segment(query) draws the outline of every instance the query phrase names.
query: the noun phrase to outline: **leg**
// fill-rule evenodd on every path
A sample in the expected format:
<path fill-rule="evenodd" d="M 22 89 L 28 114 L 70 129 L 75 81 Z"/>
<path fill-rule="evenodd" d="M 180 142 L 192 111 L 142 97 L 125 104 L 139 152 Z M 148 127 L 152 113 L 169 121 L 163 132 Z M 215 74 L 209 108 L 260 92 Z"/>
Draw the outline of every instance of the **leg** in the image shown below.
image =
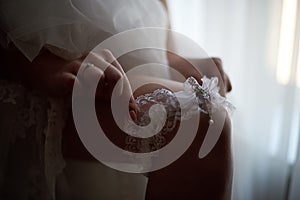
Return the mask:
<path fill-rule="evenodd" d="M 231 194 L 232 174 L 232 160 L 230 138 L 230 123 L 228 119 L 226 120 L 224 128 L 219 140 L 214 148 L 205 158 L 199 159 L 198 154 L 199 150 L 204 138 L 207 128 L 207 119 L 203 119 L 199 126 L 200 128 L 194 141 L 188 150 L 180 158 L 170 165 L 160 170 L 150 173 L 146 196 L 146 200 L 163 199 L 230 199 Z"/>

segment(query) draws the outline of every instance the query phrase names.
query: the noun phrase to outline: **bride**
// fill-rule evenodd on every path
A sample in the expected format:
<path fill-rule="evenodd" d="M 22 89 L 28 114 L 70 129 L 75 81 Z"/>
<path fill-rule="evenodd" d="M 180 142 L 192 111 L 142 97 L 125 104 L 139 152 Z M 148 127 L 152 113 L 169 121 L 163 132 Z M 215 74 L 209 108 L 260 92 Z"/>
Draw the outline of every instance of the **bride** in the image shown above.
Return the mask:
<path fill-rule="evenodd" d="M 194 141 L 181 157 L 166 167 L 145 175 L 120 172 L 101 164 L 90 155 L 78 137 L 70 112 L 70 94 L 81 64 L 88 56 L 92 62 L 92 74 L 102 75 L 96 93 L 96 108 L 100 123 L 104 130 L 108 130 L 108 136 L 115 144 L 128 150 L 134 148 L 136 152 L 140 151 L 136 144 L 127 143 L 133 138 L 121 134 L 118 128 L 113 122 L 109 99 L 114 86 L 121 77 L 127 79 L 125 72 L 138 65 L 149 63 L 167 64 L 180 72 L 186 78 L 193 75 L 200 83 L 203 76 L 187 60 L 173 54 L 155 50 L 137 50 L 126 54 L 115 60 L 114 56 L 109 50 L 91 51 L 95 46 L 109 37 L 118 33 L 135 28 L 150 27 L 168 28 L 167 8 L 165 1 L 152 0 L 146 1 L 123 0 L 51 1 L 32 0 L 30 4 L 25 1 L 5 1 L 1 2 L 1 46 L 1 53 L 0 100 L 1 114 L 0 119 L 1 155 L 0 190 L 2 199 L 145 199 L 230 199 L 232 175 L 232 163 L 230 137 L 230 121 L 227 117 L 219 140 L 213 149 L 206 157 L 199 159 L 198 153 L 208 128 L 209 115 L 201 114 L 198 131 Z M 174 79 L 168 70 L 160 70 L 160 72 L 150 71 L 150 75 L 136 77 L 129 80 L 131 85 L 140 80 L 163 84 L 147 84 L 135 90 L 129 104 L 131 118 L 136 121 L 141 117 L 140 109 L 135 98 L 166 86 L 174 92 L 182 90 L 182 79 Z M 200 67 L 213 64 L 219 72 L 218 80 L 222 82 L 219 93 L 224 97 L 231 88 L 230 83 L 222 68 L 221 59 L 193 59 L 193 64 Z M 176 127 L 160 137 L 164 142 L 154 140 L 151 144 L 164 146 L 170 142 L 176 133 Z M 171 38 L 165 35 L 160 38 L 161 45 L 171 45 Z M 100 70 L 102 63 L 110 63 L 109 67 L 104 72 Z M 149 40 L 157 39 L 150 35 Z"/>

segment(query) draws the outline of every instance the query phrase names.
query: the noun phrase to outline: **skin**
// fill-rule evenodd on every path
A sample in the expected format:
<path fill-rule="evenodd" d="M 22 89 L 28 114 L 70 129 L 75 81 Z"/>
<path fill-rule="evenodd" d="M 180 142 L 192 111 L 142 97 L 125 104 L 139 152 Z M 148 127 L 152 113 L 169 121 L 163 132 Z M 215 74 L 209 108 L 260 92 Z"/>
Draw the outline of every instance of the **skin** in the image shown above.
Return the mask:
<path fill-rule="evenodd" d="M 96 101 L 96 108 L 99 120 L 102 126 L 109 131 L 111 140 L 116 144 L 120 146 L 124 145 L 125 137 L 115 125 L 111 114 L 109 98 L 113 87 L 120 78 L 125 76 L 123 69 L 110 52 L 106 50 L 97 53 L 93 52 L 89 53 L 81 58 L 71 61 L 63 60 L 44 49 L 31 63 L 18 51 L 13 47 L 9 51 L 1 49 L 1 58 L 4 63 L 1 67 L 1 71 L 5 73 L 5 78 L 20 82 L 25 86 L 37 90 L 48 96 L 54 96 L 64 98 L 71 100 L 70 95 L 79 67 L 86 56 L 89 55 L 95 65 L 94 74 L 103 75 L 97 88 Z M 195 139 L 191 146 L 180 158 L 170 165 L 160 170 L 148 174 L 149 179 L 146 196 L 146 200 L 163 199 L 230 199 L 231 192 L 232 176 L 231 131 L 230 119 L 227 119 L 220 138 L 212 151 L 209 155 L 202 159 L 198 159 L 198 153 L 208 127 L 208 116 L 201 113 L 201 119 L 199 123 L 199 129 Z M 95 161 L 93 157 L 88 153 L 78 137 L 71 114 L 64 131 L 63 142 L 63 152 L 66 159 L 71 159 Z M 186 77 L 193 76 L 200 82 L 202 75 L 190 66 L 189 62 L 168 53 L 169 64 Z M 222 64 L 221 60 L 217 58 L 213 58 L 212 60 L 220 73 L 218 79 L 224 83 L 220 90 L 220 94 L 225 96 L 227 92 L 231 90 L 231 85 L 229 80 L 222 68 Z M 136 97 L 162 87 L 160 84 L 154 84 L 141 87 L 132 94 Z M 167 80 L 158 80 L 155 82 L 161 82 L 173 91 L 181 90 L 182 86 L 181 82 Z M 142 78 L 145 79 L 153 79 L 153 77 L 131 77 L 130 82 L 124 82 L 123 93 L 131 92 L 130 84 L 135 84 L 135 80 Z M 136 118 L 138 111 L 132 97 L 128 105 L 132 119 Z M 194 60 L 200 67 L 210 60 Z M 107 62 L 111 63 L 108 69 L 103 71 L 102 65 Z M 172 132 L 169 136 L 174 136 L 177 132 Z"/>
<path fill-rule="evenodd" d="M 181 158 L 165 168 L 148 174 L 149 180 L 147 188 L 146 199 L 176 199 L 180 198 L 197 199 L 229 199 L 231 192 L 232 170 L 232 162 L 230 138 L 231 127 L 230 120 L 227 119 L 220 138 L 213 150 L 207 157 L 200 159 L 197 156 L 208 126 L 208 116 L 201 114 L 201 118 L 197 135 L 194 141 L 190 147 Z M 13 66 L 9 68 L 2 68 L 10 79 L 21 81 L 25 86 L 39 90 L 46 95 L 70 98 L 70 94 L 74 82 L 76 78 L 76 74 L 84 57 L 73 61 L 65 61 L 45 50 L 33 62 L 29 62 L 21 53 L 15 51 L 11 52 L 3 51 L 1 55 L 6 64 L 2 66 Z M 101 80 L 97 90 L 97 99 L 96 103 L 98 114 L 100 124 L 111 133 L 110 138 L 116 144 L 120 146 L 124 145 L 125 135 L 121 136 L 120 130 L 115 125 L 110 110 L 110 103 L 106 96 L 109 96 L 114 85 L 118 79 L 125 75 L 120 65 L 109 51 L 105 50 L 97 55 L 93 53 L 89 54 L 93 61 L 98 66 L 94 69 L 96 74 L 100 75 L 104 73 L 105 78 Z M 77 134 L 71 117 L 70 116 L 64 134 L 63 143 L 64 155 L 66 159 L 74 159 L 95 161 L 83 146 Z M 192 75 L 200 81 L 202 75 L 192 70 L 192 67 L 185 67 L 190 64 L 183 59 L 169 55 L 170 64 L 187 77 Z M 221 95 L 225 96 L 226 92 L 231 90 L 231 86 L 227 76 L 222 69 L 221 59 L 215 58 L 213 60 L 220 73 L 219 80 L 223 80 L 224 84 L 220 91 Z M 160 84 L 152 84 L 140 88 L 134 92 L 134 96 L 138 96 L 162 87 Z M 156 80 L 167 86 L 174 91 L 180 90 L 182 86 L 180 82 L 165 80 Z M 108 70 L 104 72 L 101 69 L 101 64 L 106 60 L 113 61 Z M 134 105 L 130 104 L 129 105 L 133 119 L 138 111 Z M 134 84 L 135 80 L 141 77 L 131 77 L 130 84 Z M 199 65 L 209 61 L 203 60 L 198 60 Z M 153 77 L 142 77 L 144 79 L 153 79 Z M 177 133 L 170 133 L 171 138 Z M 103 82 L 109 82 L 108 86 Z M 126 88 L 130 91 L 130 85 Z"/>
<path fill-rule="evenodd" d="M 207 129 L 208 124 L 206 116 L 202 116 L 202 121 L 199 125 L 200 128 L 194 141 L 190 147 L 180 158 L 170 165 L 160 170 L 150 173 L 146 196 L 146 200 L 159 199 L 230 199 L 231 194 L 232 174 L 232 158 L 230 148 L 230 123 L 228 118 L 226 122 L 220 138 L 213 150 L 205 158 L 199 159 L 198 157 L 198 153 Z"/>
<path fill-rule="evenodd" d="M 231 199 L 232 176 L 233 170 L 233 165 L 231 147 L 231 127 L 230 120 L 227 118 L 219 140 L 213 149 L 205 158 L 199 159 L 198 154 L 201 145 L 205 136 L 208 126 L 208 117 L 202 114 L 201 115 L 198 132 L 192 144 L 189 148 L 180 158 L 170 165 L 162 169 L 149 174 L 149 181 L 147 187 L 146 200 L 165 199 L 171 200 L 182 199 L 198 200 L 199 199 L 214 199 L 218 200 L 223 199 Z M 199 80 L 201 79 L 202 75 L 192 67 L 187 67 L 189 63 L 173 54 L 168 53 L 168 57 L 169 63 L 173 68 L 177 70 L 186 77 L 193 76 Z M 223 71 L 221 58 L 211 58 L 220 74 L 219 81 L 223 82 L 220 89 L 220 95 L 225 96 L 227 92 L 230 92 L 232 88 L 230 81 L 226 73 Z M 192 62 L 198 66 L 205 64 L 208 60 L 195 60 Z M 168 10 L 166 0 L 161 0 L 167 11 Z M 168 45 L 172 45 L 172 41 L 168 40 Z"/>
<path fill-rule="evenodd" d="M 160 170 L 148 174 L 149 179 L 147 187 L 146 200 L 165 199 L 230 199 L 231 194 L 232 176 L 231 129 L 230 120 L 227 118 L 219 140 L 211 152 L 203 159 L 198 159 L 198 153 L 206 133 L 208 126 L 208 116 L 205 114 L 201 114 L 201 118 L 197 135 L 192 144 L 186 152 L 180 158 L 170 165 Z M 96 102 L 97 108 L 102 113 L 98 113 L 98 118 L 101 126 L 106 133 L 110 133 L 108 136 L 112 142 L 120 147 L 124 147 L 124 143 L 126 135 L 120 131 L 114 123 L 109 105 L 104 102 Z M 70 131 L 67 137 L 65 147 L 69 146 L 64 153 L 71 159 L 95 160 L 82 146 L 81 142 L 76 134 L 72 134 L 70 130 L 76 131 L 71 121 L 71 125 L 67 129 Z M 138 96 L 152 91 L 163 87 L 159 84 L 151 84 L 140 88 L 134 92 L 134 96 Z M 160 82 L 167 86 L 174 91 L 182 90 L 182 83 L 174 81 L 164 80 L 157 80 L 154 82 Z M 231 86 L 229 81 L 226 82 L 220 90 L 221 95 L 225 96 L 226 92 L 231 90 Z M 222 68 L 220 59 L 215 58 L 214 61 L 218 70 Z M 220 73 L 219 81 L 228 80 L 228 78 L 221 70 Z M 184 64 L 189 64 L 184 60 L 175 60 L 178 65 L 177 69 Z M 168 133 L 167 140 L 169 141 L 175 136 L 176 131 Z M 186 77 L 194 75 L 192 70 L 186 70 Z M 130 81 L 132 85 L 137 77 L 133 77 Z M 202 60 L 197 61 L 201 64 L 209 61 Z M 144 80 L 149 79 L 153 79 L 153 77 L 142 77 Z M 203 77 L 199 73 L 199 78 Z"/>

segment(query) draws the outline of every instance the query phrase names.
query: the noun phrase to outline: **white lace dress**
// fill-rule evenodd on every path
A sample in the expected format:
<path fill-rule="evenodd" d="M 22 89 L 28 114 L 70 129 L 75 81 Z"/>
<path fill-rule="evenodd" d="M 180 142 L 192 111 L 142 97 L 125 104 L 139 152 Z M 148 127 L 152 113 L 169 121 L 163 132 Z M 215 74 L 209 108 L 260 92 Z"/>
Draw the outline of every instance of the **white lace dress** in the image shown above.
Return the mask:
<path fill-rule="evenodd" d="M 46 47 L 55 54 L 63 58 L 71 60 L 80 57 L 91 50 L 99 43 L 110 36 L 128 29 L 143 27 L 167 27 L 167 18 L 164 8 L 160 2 L 156 0 L 137 1 L 133 0 L 55 0 L 51 1 L 45 0 L 33 0 L 29 2 L 25 0 L 5 0 L 0 2 L 0 16 L 1 33 L 0 41 L 3 48 L 12 42 L 29 60 L 33 60 L 39 53 L 42 47 Z M 27 89 L 20 84 L 2 79 L 0 85 L 0 199 L 10 199 L 19 200 L 36 199 L 40 200 L 55 199 L 55 185 L 57 176 L 61 173 L 65 166 L 61 151 L 61 137 L 69 105 L 65 104 L 64 100 L 45 97 L 36 92 Z M 141 176 L 129 176 L 106 168 L 98 164 L 71 162 L 70 166 L 73 174 L 82 174 L 82 170 L 86 171 L 85 179 L 78 178 L 77 180 L 83 181 L 79 187 L 78 195 L 90 192 L 90 199 L 103 197 L 107 199 L 139 199 L 143 198 L 146 183 L 146 179 Z M 164 54 L 155 52 L 152 53 L 148 51 L 146 56 L 139 54 L 132 56 L 159 62 L 167 62 Z M 112 189 L 108 191 L 104 189 L 86 186 L 93 184 L 106 186 L 110 185 Z M 80 197 L 88 199 L 84 196 Z"/>

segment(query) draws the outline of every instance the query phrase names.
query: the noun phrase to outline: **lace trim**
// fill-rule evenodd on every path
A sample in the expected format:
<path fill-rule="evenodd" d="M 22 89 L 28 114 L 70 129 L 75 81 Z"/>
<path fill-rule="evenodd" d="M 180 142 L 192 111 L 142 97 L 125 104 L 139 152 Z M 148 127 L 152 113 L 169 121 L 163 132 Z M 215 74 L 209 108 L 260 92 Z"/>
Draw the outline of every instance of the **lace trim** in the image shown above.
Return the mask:
<path fill-rule="evenodd" d="M 41 171 L 38 173 L 31 173 L 31 179 L 27 181 L 32 182 L 32 184 L 26 194 L 35 199 L 54 199 L 56 176 L 61 172 L 65 165 L 61 152 L 61 137 L 67 111 L 65 101 L 58 99 L 50 99 L 39 95 L 38 93 L 28 90 L 21 85 L 16 83 L 3 80 L 0 80 L 0 104 L 5 105 L 13 105 L 14 108 L 11 114 L 14 118 L 14 122 L 8 128 L 8 132 L 1 136 L 1 152 L 6 152 L 0 158 L 1 173 L 3 173 L 4 166 L 6 162 L 7 154 L 10 149 L 18 138 L 35 137 L 35 145 L 37 145 L 39 160 L 33 161 L 32 165 L 36 165 L 39 169 L 41 166 Z M 3 175 L 0 173 L 0 183 L 3 183 Z M 41 184 L 40 180 L 46 180 L 46 189 L 45 184 Z M 5 135 L 9 135 L 9 138 L 5 139 Z M 50 193 L 50 197 L 46 195 Z"/>
<path fill-rule="evenodd" d="M 175 93 L 165 89 L 160 89 L 156 90 L 152 93 L 146 94 L 141 96 L 136 99 L 136 102 L 140 109 L 137 120 L 134 122 L 129 121 L 125 123 L 125 130 L 136 136 L 144 134 L 140 131 L 159 132 L 159 133 L 149 138 L 144 139 L 139 137 L 127 136 L 125 143 L 125 151 L 144 153 L 145 152 L 150 152 L 158 150 L 166 144 L 166 135 L 174 130 L 178 122 L 182 119 L 187 120 L 196 112 L 202 112 L 208 114 L 210 117 L 210 124 L 213 124 L 212 114 L 223 107 L 231 115 L 235 109 L 235 108 L 232 104 L 219 94 L 218 79 L 217 77 L 207 78 L 205 75 L 201 80 L 203 85 L 200 85 L 194 77 L 189 77 L 183 84 L 183 90 Z M 153 108 L 152 112 L 156 113 L 152 120 L 156 120 L 154 124 L 146 130 L 139 129 L 136 125 L 145 126 L 149 124 L 151 120 L 149 116 L 149 109 L 156 104 L 162 105 L 165 109 L 165 110 Z M 164 120 L 165 113 L 166 115 L 166 120 L 165 124 L 161 125 Z"/>
<path fill-rule="evenodd" d="M 46 137 L 45 140 L 44 156 L 45 162 L 45 170 L 46 178 L 50 191 L 52 191 L 53 199 L 55 196 L 55 190 L 56 176 L 63 170 L 65 166 L 65 162 L 63 158 L 61 149 L 62 145 L 62 131 L 65 125 L 65 120 L 67 115 L 65 103 L 62 99 L 56 99 L 52 98 L 49 99 L 50 107 L 47 112 L 48 120 L 48 125 L 44 132 Z"/>
<path fill-rule="evenodd" d="M 171 91 L 164 89 L 159 89 L 151 93 L 140 96 L 135 100 L 140 109 L 140 112 L 135 123 L 140 126 L 145 126 L 150 123 L 149 110 L 150 107 L 155 104 L 159 104 L 164 106 L 167 115 L 165 124 L 159 133 L 151 137 L 147 138 L 140 138 L 131 136 L 127 136 L 125 143 L 126 145 L 124 149 L 131 152 L 142 153 L 155 151 L 161 149 L 167 142 L 165 135 L 173 131 L 176 125 L 176 121 L 180 120 L 180 110 L 179 103 L 175 96 Z M 125 130 L 130 130 L 134 134 L 138 135 L 138 131 L 132 122 L 128 122 L 126 125 Z M 159 131 L 161 127 L 158 123 L 154 123 L 154 126 L 149 128 L 149 131 Z M 156 115 L 158 121 L 163 121 L 163 115 Z"/>

